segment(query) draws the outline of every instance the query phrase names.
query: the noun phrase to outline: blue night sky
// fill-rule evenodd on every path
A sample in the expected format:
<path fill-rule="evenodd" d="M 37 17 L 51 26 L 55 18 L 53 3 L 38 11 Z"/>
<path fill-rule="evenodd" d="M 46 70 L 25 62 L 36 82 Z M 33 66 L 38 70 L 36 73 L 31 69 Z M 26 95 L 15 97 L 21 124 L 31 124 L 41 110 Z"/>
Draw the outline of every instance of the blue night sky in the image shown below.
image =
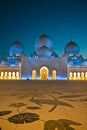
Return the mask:
<path fill-rule="evenodd" d="M 25 54 L 29 56 L 34 50 L 35 42 L 38 37 L 44 33 L 45 33 L 49 35 L 53 41 L 54 45 L 54 49 L 58 54 L 59 56 L 63 55 L 65 45 L 72 39 L 75 42 L 80 46 L 80 52 L 83 56 L 87 58 L 87 0 L 0 0 L 0 53 L 4 56 L 8 55 L 9 49 L 13 42 L 17 40 L 19 40 L 24 46 Z"/>

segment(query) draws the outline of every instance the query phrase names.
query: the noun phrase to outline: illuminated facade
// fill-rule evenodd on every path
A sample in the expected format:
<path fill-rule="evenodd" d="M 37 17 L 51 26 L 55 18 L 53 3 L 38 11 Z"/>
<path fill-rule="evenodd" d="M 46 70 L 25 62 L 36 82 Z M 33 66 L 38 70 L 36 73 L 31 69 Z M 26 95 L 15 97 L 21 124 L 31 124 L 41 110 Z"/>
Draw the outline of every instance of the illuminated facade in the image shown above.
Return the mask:
<path fill-rule="evenodd" d="M 53 44 L 49 36 L 45 34 L 42 34 L 37 40 L 35 44 L 35 50 L 29 57 L 25 55 L 23 48 L 23 45 L 19 42 L 18 41 L 14 42 L 12 46 L 10 48 L 8 57 L 5 58 L 0 60 L 0 80 L 4 79 L 5 80 L 17 80 L 21 79 L 38 80 L 77 80 L 87 80 L 87 60 L 82 57 L 82 55 L 80 55 L 80 50 L 78 44 L 74 43 L 76 42 L 71 41 L 67 44 L 66 45 L 65 47 L 63 56 L 59 57 L 57 53 L 53 50 Z"/>

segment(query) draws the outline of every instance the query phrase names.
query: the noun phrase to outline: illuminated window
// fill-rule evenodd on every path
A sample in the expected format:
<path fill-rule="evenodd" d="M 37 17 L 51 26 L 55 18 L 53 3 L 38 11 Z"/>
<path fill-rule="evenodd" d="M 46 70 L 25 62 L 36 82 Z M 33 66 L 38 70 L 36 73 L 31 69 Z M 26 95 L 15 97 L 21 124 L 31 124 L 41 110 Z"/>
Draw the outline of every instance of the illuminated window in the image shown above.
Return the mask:
<path fill-rule="evenodd" d="M 19 72 L 1 72 L 0 77 L 0 79 L 9 79 L 7 80 L 14 79 L 20 79 L 20 75 Z"/>
<path fill-rule="evenodd" d="M 12 72 L 12 76 L 15 76 L 15 72 Z"/>
<path fill-rule="evenodd" d="M 1 74 L 0 79 L 4 79 L 4 72 L 1 72 Z"/>
<path fill-rule="evenodd" d="M 8 72 L 8 75 L 11 76 L 11 72 Z"/>
<path fill-rule="evenodd" d="M 84 72 L 81 72 L 81 76 L 83 77 L 84 76 Z"/>
<path fill-rule="evenodd" d="M 16 56 L 19 56 L 19 54 L 16 54 Z"/>
<path fill-rule="evenodd" d="M 8 79 L 7 74 L 7 72 L 5 72 L 4 75 L 4 79 Z"/>
<path fill-rule="evenodd" d="M 11 79 L 11 72 L 8 72 L 8 79 Z"/>
<path fill-rule="evenodd" d="M 69 75 L 71 78 L 73 74 L 71 71 Z"/>
<path fill-rule="evenodd" d="M 16 79 L 15 74 L 15 72 L 12 72 L 12 79 Z"/>
<path fill-rule="evenodd" d="M 36 70 L 33 70 L 32 73 L 32 80 L 36 80 Z"/>
<path fill-rule="evenodd" d="M 73 75 L 73 80 L 76 80 L 76 72 L 74 72 Z"/>
<path fill-rule="evenodd" d="M 80 72 L 77 72 L 77 76 L 79 77 L 80 76 Z"/>
<path fill-rule="evenodd" d="M 85 80 L 87 80 L 87 72 L 85 72 Z"/>
<path fill-rule="evenodd" d="M 80 80 L 80 72 L 77 72 L 77 80 Z"/>
<path fill-rule="evenodd" d="M 19 72 L 16 72 L 16 79 L 20 79 L 20 77 Z"/>
<path fill-rule="evenodd" d="M 81 80 L 84 80 L 84 72 L 81 72 Z"/>
<path fill-rule="evenodd" d="M 16 76 L 19 76 L 19 72 L 16 72 Z"/>
<path fill-rule="evenodd" d="M 73 54 L 69 54 L 69 56 L 73 56 Z"/>
<path fill-rule="evenodd" d="M 87 77 L 87 72 L 85 72 L 85 77 Z"/>
<path fill-rule="evenodd" d="M 76 72 L 75 73 L 74 71 L 73 76 L 76 77 Z"/>
<path fill-rule="evenodd" d="M 1 75 L 4 75 L 4 72 L 1 72 Z"/>
<path fill-rule="evenodd" d="M 73 74 L 71 71 L 69 74 L 69 80 L 72 80 Z"/>
<path fill-rule="evenodd" d="M 53 70 L 52 73 L 52 79 L 55 80 L 56 80 L 56 70 Z"/>
<path fill-rule="evenodd" d="M 7 72 L 5 72 L 5 76 L 7 76 Z"/>

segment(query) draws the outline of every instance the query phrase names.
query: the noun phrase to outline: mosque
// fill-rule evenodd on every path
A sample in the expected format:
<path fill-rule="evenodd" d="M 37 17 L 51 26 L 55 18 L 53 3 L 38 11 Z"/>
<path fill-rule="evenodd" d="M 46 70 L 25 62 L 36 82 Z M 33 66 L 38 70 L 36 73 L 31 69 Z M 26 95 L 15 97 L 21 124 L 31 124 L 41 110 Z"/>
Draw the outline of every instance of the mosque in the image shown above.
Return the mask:
<path fill-rule="evenodd" d="M 25 55 L 24 51 L 23 46 L 19 41 L 15 41 L 12 45 L 9 50 L 9 54 L 5 59 L 1 58 L 0 59 L 0 80 L 87 80 L 87 59 L 84 59 L 82 55 L 80 53 L 80 49 L 77 43 L 71 41 L 68 43 L 66 45 L 64 49 L 64 53 L 60 58 L 58 55 L 53 49 L 53 43 L 49 36 L 46 34 L 42 34 L 37 40 L 35 44 L 35 49 L 34 51 L 29 57 Z"/>

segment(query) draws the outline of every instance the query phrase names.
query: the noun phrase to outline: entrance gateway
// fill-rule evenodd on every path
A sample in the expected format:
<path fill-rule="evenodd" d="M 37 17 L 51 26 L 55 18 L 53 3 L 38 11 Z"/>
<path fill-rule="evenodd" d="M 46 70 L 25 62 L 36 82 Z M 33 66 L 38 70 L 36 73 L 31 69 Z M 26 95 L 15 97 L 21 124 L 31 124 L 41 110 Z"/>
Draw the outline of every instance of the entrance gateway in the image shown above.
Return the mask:
<path fill-rule="evenodd" d="M 49 71 L 47 67 L 46 68 L 45 66 L 41 68 L 40 71 L 40 79 L 43 80 L 48 80 L 49 75 Z"/>
<path fill-rule="evenodd" d="M 45 66 L 44 66 L 40 68 L 40 80 L 49 80 L 49 69 Z M 37 72 L 38 71 L 34 70 L 32 72 L 32 80 L 37 80 Z M 56 80 L 56 70 L 52 70 L 52 76 L 51 74 L 52 78 L 51 76 L 52 80 Z"/>

